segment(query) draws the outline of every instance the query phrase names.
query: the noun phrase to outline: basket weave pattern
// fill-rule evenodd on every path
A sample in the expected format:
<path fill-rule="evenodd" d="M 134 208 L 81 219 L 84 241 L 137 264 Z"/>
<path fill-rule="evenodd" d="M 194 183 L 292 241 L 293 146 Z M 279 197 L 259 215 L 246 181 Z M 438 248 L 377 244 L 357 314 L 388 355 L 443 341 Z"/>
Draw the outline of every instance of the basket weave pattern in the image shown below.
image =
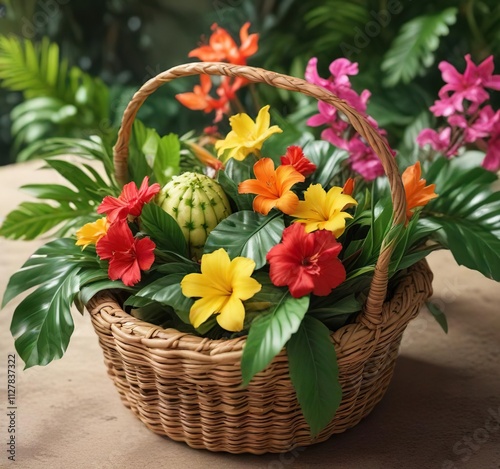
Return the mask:
<path fill-rule="evenodd" d="M 372 410 L 384 395 L 391 379 L 402 335 L 409 321 L 417 315 L 422 304 L 432 293 L 432 274 L 424 260 L 409 269 L 396 285 L 392 285 L 391 298 L 387 299 L 388 273 L 393 244 L 382 245 L 366 302 L 355 323 L 347 325 L 330 335 L 336 349 L 343 399 L 333 421 L 313 440 L 290 381 L 286 354 L 283 350 L 265 370 L 255 376 L 247 388 L 243 388 L 240 364 L 245 337 L 228 340 L 211 340 L 152 325 L 128 315 L 109 291 L 94 296 L 87 306 L 104 355 L 106 365 L 124 403 L 154 432 L 188 444 L 192 447 L 234 453 L 287 452 L 298 446 L 305 446 L 322 441 L 355 425 Z M 297 91 L 327 102 L 343 112 L 357 131 L 363 136 L 380 158 L 389 182 L 394 211 L 393 224 L 401 224 L 407 219 L 403 185 L 394 159 L 385 141 L 368 122 L 345 102 L 323 89 L 299 79 L 256 68 L 215 63 L 193 63 L 175 67 L 150 80 L 134 95 L 125 112 L 114 153 L 116 179 L 126 182 L 128 145 L 135 115 L 145 99 L 164 83 L 180 77 L 205 73 L 211 75 L 241 76 L 252 82 L 263 82 L 279 88 Z"/>
<path fill-rule="evenodd" d="M 186 443 L 195 448 L 241 453 L 287 452 L 296 447 L 320 442 L 355 425 L 373 409 L 383 396 L 390 382 L 402 335 L 409 321 L 416 316 L 423 302 L 430 296 L 432 275 L 425 261 L 410 269 L 409 273 L 398 285 L 391 300 L 384 304 L 381 325 L 374 327 L 362 320 L 345 326 L 332 334 L 338 358 L 343 399 L 334 419 L 316 439 L 312 440 L 288 375 L 288 361 L 285 353 L 281 352 L 266 370 L 256 375 L 247 388 L 242 389 L 240 363 L 244 338 L 228 340 L 210 340 L 151 325 L 128 315 L 109 294 L 98 295 L 88 305 L 94 327 L 99 337 L 109 374 L 118 389 L 122 400 L 152 431 Z"/>

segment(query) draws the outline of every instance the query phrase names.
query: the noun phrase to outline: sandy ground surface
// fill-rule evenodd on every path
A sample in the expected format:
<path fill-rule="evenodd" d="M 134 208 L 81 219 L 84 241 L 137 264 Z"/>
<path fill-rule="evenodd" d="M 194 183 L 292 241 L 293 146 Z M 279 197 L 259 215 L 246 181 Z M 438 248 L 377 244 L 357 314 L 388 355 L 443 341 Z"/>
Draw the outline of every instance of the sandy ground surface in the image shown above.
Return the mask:
<path fill-rule="evenodd" d="M 231 469 L 236 468 L 285 469 L 291 468 L 386 469 L 431 469 L 491 469 L 500 468 L 500 286 L 463 267 L 458 267 L 449 253 L 441 252 L 431 255 L 429 262 L 435 274 L 434 299 L 440 303 L 447 314 L 450 330 L 446 336 L 427 311 L 423 311 L 409 326 L 404 338 L 393 381 L 385 397 L 372 414 L 356 427 L 321 444 L 280 455 L 233 455 L 197 450 L 151 433 L 121 402 L 105 370 L 100 349 L 88 315 L 82 316 L 75 312 L 75 332 L 66 356 L 44 368 L 34 368 L 24 371 L 21 360 L 17 358 L 16 397 L 16 461 L 8 461 L 7 370 L 8 355 L 16 353 L 9 329 L 11 317 L 18 300 L 12 301 L 0 314 L 0 467 L 65 469 L 166 468 L 192 469 L 203 468 Z M 17 189 L 22 183 L 56 180 L 49 171 L 35 171 L 40 162 L 0 168 L 0 219 L 24 197 Z M 17 242 L 0 239 L 0 290 L 2 294 L 9 276 L 16 271 L 41 242 Z"/>

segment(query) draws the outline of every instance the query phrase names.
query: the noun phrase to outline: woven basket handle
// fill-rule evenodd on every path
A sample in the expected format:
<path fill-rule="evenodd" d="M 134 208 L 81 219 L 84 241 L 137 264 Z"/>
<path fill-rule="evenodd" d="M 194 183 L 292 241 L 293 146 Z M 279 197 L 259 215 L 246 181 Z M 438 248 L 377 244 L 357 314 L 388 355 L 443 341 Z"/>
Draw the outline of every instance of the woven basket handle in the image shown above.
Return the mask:
<path fill-rule="evenodd" d="M 394 159 L 384 139 L 369 123 L 366 118 L 359 113 L 348 104 L 327 90 L 300 79 L 254 67 L 233 65 L 224 63 L 201 62 L 179 65 L 161 73 L 144 84 L 135 94 L 125 110 L 114 151 L 114 160 L 116 180 L 123 185 L 127 180 L 128 166 L 127 168 L 128 146 L 135 117 L 139 109 L 148 96 L 158 89 L 161 85 L 177 78 L 201 74 L 235 77 L 242 77 L 254 83 L 265 83 L 278 88 L 299 92 L 325 102 L 333 106 L 344 113 L 355 130 L 364 138 L 379 157 L 390 185 L 394 214 L 393 225 L 404 223 L 406 219 L 406 204 L 404 188 Z M 388 271 L 393 245 L 383 243 L 377 263 L 362 317 L 365 323 L 377 325 L 382 323 L 381 310 L 387 293 Z"/>

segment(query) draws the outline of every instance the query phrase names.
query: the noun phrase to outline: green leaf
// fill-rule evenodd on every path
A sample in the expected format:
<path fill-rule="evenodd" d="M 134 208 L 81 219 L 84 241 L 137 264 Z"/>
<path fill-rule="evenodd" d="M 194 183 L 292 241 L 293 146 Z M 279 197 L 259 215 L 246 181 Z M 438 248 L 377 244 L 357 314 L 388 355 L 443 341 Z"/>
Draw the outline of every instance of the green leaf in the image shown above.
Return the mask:
<path fill-rule="evenodd" d="M 252 277 L 256 279 L 261 285 L 261 290 L 248 300 L 244 301 L 245 311 L 246 311 L 245 322 L 246 326 L 249 326 L 254 317 L 248 314 L 250 312 L 256 312 L 260 315 L 261 312 L 269 309 L 280 301 L 283 295 L 283 288 L 276 287 L 271 281 L 268 273 L 263 271 L 256 271 Z M 246 330 L 249 327 L 245 327 Z"/>
<path fill-rule="evenodd" d="M 323 322 L 333 316 L 352 313 L 361 311 L 362 305 L 360 301 L 356 297 L 354 293 L 347 296 L 336 301 L 333 297 L 331 301 L 331 306 L 323 306 L 318 308 L 316 307 L 311 307 L 309 313 L 315 317 Z"/>
<path fill-rule="evenodd" d="M 78 204 L 78 194 L 74 191 L 68 187 L 56 184 L 29 184 L 27 185 L 21 186 L 21 190 L 36 198 L 40 199 L 60 201 L 71 202 L 76 200 Z"/>
<path fill-rule="evenodd" d="M 283 292 L 281 298 L 268 314 L 259 317 L 253 321 L 244 348 L 241 362 L 243 382 L 244 387 L 248 384 L 255 374 L 263 370 L 270 364 L 273 359 L 283 348 L 290 338 L 298 329 L 307 311 L 309 304 L 309 297 L 305 296 L 299 299 L 291 297 L 289 291 Z"/>
<path fill-rule="evenodd" d="M 328 188 L 331 182 L 342 169 L 342 163 L 349 157 L 347 152 L 336 148 L 326 141 L 313 141 L 307 143 L 303 148 L 304 153 L 310 161 L 312 161 L 317 167 L 316 171 L 311 176 L 311 184 L 322 184 L 322 187 Z"/>
<path fill-rule="evenodd" d="M 0 235 L 9 238 L 31 240 L 47 232 L 60 225 L 58 235 L 62 236 L 85 224 L 96 220 L 99 216 L 96 212 L 97 205 L 102 201 L 103 195 L 108 194 L 113 186 L 102 178 L 94 169 L 87 165 L 83 165 L 86 171 L 77 165 L 66 161 L 48 158 L 47 163 L 50 168 L 54 169 L 70 183 L 74 186 L 75 190 L 59 185 L 32 184 L 23 187 L 30 193 L 42 199 L 54 200 L 55 204 L 28 202 L 23 202 L 13 211 L 9 213 L 0 228 Z"/>
<path fill-rule="evenodd" d="M 364 28 L 371 18 L 369 14 L 368 3 L 364 0 L 354 0 L 347 2 L 340 0 L 324 0 L 320 3 L 314 2 L 310 3 L 313 7 L 308 10 L 304 16 L 304 23 L 309 34 L 316 38 L 313 43 L 309 47 L 317 54 L 329 54 L 340 45 L 340 49 L 345 44 L 344 40 L 352 41 L 356 27 Z"/>
<path fill-rule="evenodd" d="M 290 339 L 286 347 L 289 361 L 289 370 L 291 379 L 297 394 L 298 400 L 305 418 L 310 427 L 312 436 L 318 435 L 332 420 L 341 402 L 342 392 L 338 379 L 339 375 L 337 360 L 335 349 L 330 337 L 330 331 L 318 320 L 310 316 L 305 316 L 297 331 Z"/>
<path fill-rule="evenodd" d="M 79 290 L 78 271 L 79 267 L 72 266 L 63 277 L 57 277 L 39 287 L 19 304 L 14 313 L 11 325 L 11 332 L 15 339 L 15 346 L 18 353 L 25 363 L 26 368 L 36 365 L 45 365 L 55 359 L 61 358 L 65 351 L 74 328 L 70 310 L 73 299 Z"/>
<path fill-rule="evenodd" d="M 445 315 L 437 305 L 433 303 L 428 301 L 427 303 L 426 301 L 426 306 L 429 311 L 434 318 L 441 327 L 445 333 L 448 333 L 448 326 L 447 319 Z"/>
<path fill-rule="evenodd" d="M 467 217 L 463 218 L 454 216 L 448 217 L 442 216 L 435 218 L 429 217 L 428 221 L 441 229 L 437 232 L 437 237 L 443 246 L 450 250 L 458 264 L 478 271 L 487 277 L 500 282 L 500 238 L 492 233 L 490 228 L 487 226 L 500 212 L 497 208 L 496 214 L 479 222 L 471 217 Z M 500 209 L 500 193 L 495 198 L 498 206 Z"/>
<path fill-rule="evenodd" d="M 144 148 L 149 151 L 148 146 L 144 147 L 150 135 L 149 129 L 146 128 L 139 120 L 135 120 L 133 126 L 129 149 L 129 153 L 127 161 L 131 180 L 134 181 L 138 187 L 146 176 L 151 177 L 153 173 L 152 169 L 153 161 L 148 161 L 148 157 L 153 157 L 153 154 L 147 156 L 144 152 Z"/>
<path fill-rule="evenodd" d="M 162 325 L 172 319 L 172 310 L 169 308 L 157 302 L 147 299 L 134 296 L 130 296 L 124 304 L 124 306 L 128 305 L 133 307 L 131 314 L 135 317 L 149 323 L 153 324 Z"/>
<path fill-rule="evenodd" d="M 361 245 L 361 252 L 354 262 L 350 266 L 351 270 L 375 264 L 378 258 L 382 244 L 386 238 L 391 227 L 392 213 L 392 204 L 389 198 L 384 198 L 375 203 L 372 198 L 373 207 L 370 212 L 366 213 L 367 218 L 365 222 L 370 226 L 368 232 Z M 349 255 L 353 254 L 351 249 L 348 247 L 345 253 Z"/>
<path fill-rule="evenodd" d="M 73 329 L 70 307 L 78 292 L 83 281 L 89 281 L 99 275 L 96 271 L 99 266 L 94 250 L 83 251 L 74 244 L 74 240 L 65 238 L 53 241 L 38 249 L 35 253 L 9 281 L 3 300 L 3 305 L 19 294 L 33 287 L 38 287 L 18 305 L 14 312 L 11 328 L 12 333 L 16 340 L 16 349 L 28 367 L 35 365 L 44 365 L 62 356 L 66 348 Z"/>
<path fill-rule="evenodd" d="M 180 142 L 177 135 L 172 133 L 168 135 L 158 139 L 157 151 L 154 160 L 153 167 L 155 178 L 162 186 L 171 180 L 172 176 L 179 174 L 180 170 Z"/>
<path fill-rule="evenodd" d="M 23 40 L 14 36 L 7 37 L 0 35 L 0 82 L 2 87 L 10 90 L 23 92 L 25 102 L 16 107 L 13 113 L 12 133 L 15 137 L 14 150 L 18 150 L 23 145 L 33 143 L 44 137 L 56 135 L 74 135 L 78 133 L 93 131 L 105 135 L 110 131 L 101 124 L 109 119 L 109 96 L 108 89 L 101 79 L 92 77 L 75 66 L 68 71 L 68 61 L 60 58 L 59 47 L 56 43 L 51 43 L 46 36 L 38 44 L 27 39 Z"/>
<path fill-rule="evenodd" d="M 218 176 L 218 181 L 227 196 L 229 196 L 235 203 L 239 211 L 240 210 L 252 210 L 253 204 L 253 200 L 255 196 L 251 194 L 238 194 L 238 185 L 227 175 L 225 171 L 219 171 Z"/>
<path fill-rule="evenodd" d="M 381 68 L 387 73 L 385 81 L 386 86 L 393 86 L 399 82 L 408 83 L 420 73 L 434 64 L 434 53 L 439 45 L 439 38 L 449 33 L 449 26 L 456 22 L 458 9 L 453 7 L 444 10 L 438 13 L 421 16 L 412 19 L 403 25 L 398 35 L 385 55 Z"/>
<path fill-rule="evenodd" d="M 175 273 L 173 274 L 169 274 L 154 281 L 136 293 L 137 297 L 147 298 L 172 307 L 183 322 L 190 325 L 189 316 L 189 312 L 194 302 L 194 300 L 183 295 L 180 283 L 186 274 L 182 273 Z"/>
<path fill-rule="evenodd" d="M 46 162 L 49 167 L 55 170 L 77 189 L 80 198 L 85 199 L 89 205 L 91 200 L 98 204 L 103 200 L 102 191 L 108 192 L 108 183 L 103 183 L 102 179 L 96 179 L 81 169 L 79 165 L 62 160 L 56 159 L 47 159 Z"/>
<path fill-rule="evenodd" d="M 141 230 L 150 236 L 154 241 L 159 249 L 163 249 L 168 251 L 172 251 L 185 257 L 189 254 L 185 238 L 181 229 L 175 220 L 159 206 L 153 203 L 147 203 L 143 208 L 140 219 Z"/>
<path fill-rule="evenodd" d="M 26 98 L 41 96 L 53 97 L 58 95 L 58 83 L 67 81 L 66 73 L 67 65 L 63 62 L 59 69 L 59 49 L 57 43 L 50 43 L 47 37 L 43 38 L 42 42 L 36 45 L 28 39 L 23 40 L 14 36 L 8 37 L 0 35 L 0 77 L 2 87 L 15 91 L 23 91 Z"/>
<path fill-rule="evenodd" d="M 86 304 L 98 293 L 102 291 L 115 289 L 127 291 L 136 291 L 133 287 L 126 286 L 122 281 L 117 280 L 115 281 L 107 279 L 101 280 L 96 280 L 86 285 L 81 287 L 79 296 L 82 303 Z"/>
<path fill-rule="evenodd" d="M 427 174 L 427 181 L 436 183 L 436 192 L 440 195 L 428 204 L 422 212 L 421 222 L 423 226 L 435 230 L 433 237 L 444 247 L 450 249 L 458 264 L 477 270 L 486 276 L 495 280 L 500 281 L 500 192 L 492 192 L 490 186 L 497 176 L 479 167 L 471 168 L 469 162 L 462 162 L 460 157 L 450 161 L 442 158 L 433 163 Z"/>
<path fill-rule="evenodd" d="M 40 235 L 49 231 L 56 226 L 67 220 L 73 220 L 77 217 L 87 216 L 90 210 L 75 210 L 69 206 L 61 207 L 55 207 L 51 205 L 43 203 L 23 202 L 13 211 L 8 214 L 0 228 L 0 235 L 7 238 L 16 239 L 32 240 Z M 87 220 L 92 222 L 92 219 Z"/>
<path fill-rule="evenodd" d="M 256 269 L 260 268 L 266 264 L 266 256 L 270 249 L 281 241 L 281 237 L 284 229 L 284 223 L 282 215 L 278 214 L 273 214 L 266 216 L 250 211 L 240 211 L 232 214 L 221 222 L 212 230 L 207 239 L 204 252 L 210 253 L 220 248 L 224 248 L 232 259 L 239 256 L 247 257 L 254 260 L 256 264 Z"/>
<path fill-rule="evenodd" d="M 248 179 L 253 179 L 254 177 L 253 167 L 256 161 L 256 158 L 249 155 L 242 161 L 237 160 L 233 158 L 230 158 L 225 165 L 224 171 L 229 178 L 237 185 L 242 182 Z"/>
<path fill-rule="evenodd" d="M 99 160 L 103 162 L 109 179 L 112 180 L 113 172 L 113 165 L 112 158 L 102 141 L 95 136 L 92 140 L 88 140 L 73 138 L 48 138 L 41 141 L 37 141 L 21 151 L 17 157 L 17 161 L 25 161 L 34 158 L 47 158 L 53 156 L 58 156 L 64 154 L 69 154 L 89 159 Z M 110 184 L 110 189 L 114 189 L 114 195 L 118 195 L 119 191 Z"/>
<path fill-rule="evenodd" d="M 63 238 L 52 241 L 38 249 L 9 280 L 2 302 L 2 308 L 16 296 L 25 291 L 36 286 L 52 280 L 57 277 L 64 276 L 66 271 L 73 265 L 78 264 L 82 266 L 96 267 L 97 263 L 94 250 L 89 248 L 83 252 L 80 247 L 75 245 L 75 240 L 68 238 Z"/>

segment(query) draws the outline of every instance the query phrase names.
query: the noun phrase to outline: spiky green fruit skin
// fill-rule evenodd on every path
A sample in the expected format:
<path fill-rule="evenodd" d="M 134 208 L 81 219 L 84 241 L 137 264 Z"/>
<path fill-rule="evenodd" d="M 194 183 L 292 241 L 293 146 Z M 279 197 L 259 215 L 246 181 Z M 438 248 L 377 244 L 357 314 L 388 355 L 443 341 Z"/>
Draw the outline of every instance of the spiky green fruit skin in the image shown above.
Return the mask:
<path fill-rule="evenodd" d="M 181 228 L 188 244 L 191 257 L 197 260 L 201 258 L 206 240 L 209 234 L 220 222 L 231 214 L 230 204 L 222 188 L 216 181 L 205 175 L 197 173 L 187 172 L 175 177 L 164 186 L 158 195 L 156 201 L 158 205 L 175 219 Z"/>

